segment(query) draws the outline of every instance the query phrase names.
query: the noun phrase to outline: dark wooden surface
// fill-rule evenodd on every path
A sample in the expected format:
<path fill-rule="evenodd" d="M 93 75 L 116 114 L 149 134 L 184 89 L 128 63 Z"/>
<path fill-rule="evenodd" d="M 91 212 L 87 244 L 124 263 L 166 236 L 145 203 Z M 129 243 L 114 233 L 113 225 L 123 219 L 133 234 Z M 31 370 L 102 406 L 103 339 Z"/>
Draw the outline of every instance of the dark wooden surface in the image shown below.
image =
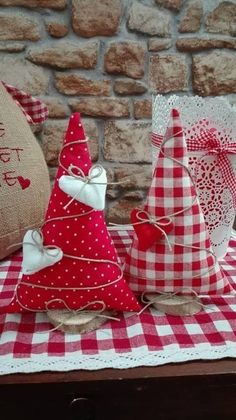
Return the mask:
<path fill-rule="evenodd" d="M 77 371 L 57 373 L 51 372 L 28 374 L 7 375 L 0 377 L 0 419 L 5 420 L 11 419 L 28 420 L 46 419 L 85 420 L 176 420 L 199 420 L 203 419 L 214 420 L 221 420 L 236 419 L 236 360 L 232 359 L 219 360 L 221 361 L 197 362 L 164 365 L 157 367 L 143 367 L 123 370 L 113 369 L 107 369 L 96 371 Z"/>

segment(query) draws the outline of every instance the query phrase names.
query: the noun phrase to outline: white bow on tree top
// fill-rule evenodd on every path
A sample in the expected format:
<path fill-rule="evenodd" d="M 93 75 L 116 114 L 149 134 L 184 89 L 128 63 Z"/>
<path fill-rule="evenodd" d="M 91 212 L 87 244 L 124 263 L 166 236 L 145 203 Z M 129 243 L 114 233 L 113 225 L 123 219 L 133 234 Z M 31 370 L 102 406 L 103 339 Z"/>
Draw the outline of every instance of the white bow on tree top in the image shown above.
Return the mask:
<path fill-rule="evenodd" d="M 26 275 L 30 275 L 35 273 L 49 266 L 53 265 L 61 260 L 63 256 L 62 250 L 58 247 L 53 246 L 49 245 L 45 246 L 43 244 L 43 238 L 41 232 L 34 230 L 28 230 L 25 235 L 23 241 L 23 252 L 22 273 Z"/>
<path fill-rule="evenodd" d="M 69 175 L 62 175 L 59 180 L 59 188 L 65 193 L 72 197 L 72 200 L 65 206 L 67 207 L 72 201 L 76 200 L 97 210 L 103 210 L 105 207 L 105 198 L 107 183 L 107 178 L 105 169 L 100 165 L 97 164 L 91 167 L 87 176 L 86 176 L 82 170 L 76 166 L 72 165 L 69 166 L 68 171 Z"/>

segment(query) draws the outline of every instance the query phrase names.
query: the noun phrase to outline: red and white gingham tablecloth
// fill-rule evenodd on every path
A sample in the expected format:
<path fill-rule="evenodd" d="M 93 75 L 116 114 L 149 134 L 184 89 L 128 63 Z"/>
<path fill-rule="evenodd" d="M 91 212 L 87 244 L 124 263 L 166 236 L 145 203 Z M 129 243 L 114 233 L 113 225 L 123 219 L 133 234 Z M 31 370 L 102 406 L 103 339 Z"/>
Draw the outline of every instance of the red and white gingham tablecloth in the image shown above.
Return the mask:
<path fill-rule="evenodd" d="M 120 321 L 109 321 L 96 331 L 81 335 L 65 334 L 59 331 L 49 331 L 52 327 L 47 318 L 46 314 L 10 314 L 0 315 L 0 374 L 47 371 L 65 371 L 81 369 L 93 370 L 105 368 L 127 368 L 139 366 L 155 366 L 172 362 L 180 362 L 201 359 L 220 359 L 226 357 L 236 357 L 236 297 L 204 298 L 203 302 L 206 306 L 203 311 L 194 316 L 179 317 L 169 316 L 152 309 L 146 309 L 140 316 L 129 313 L 120 316 Z M 18 252 L 9 260 L 5 260 L 0 263 L 0 305 L 6 304 L 12 297 L 16 284 L 20 277 L 22 255 Z M 132 234 L 132 229 L 128 227 L 110 231 L 119 255 L 122 261 L 131 242 Z M 236 240 L 231 240 L 227 256 L 221 261 L 221 265 L 236 291 Z"/>

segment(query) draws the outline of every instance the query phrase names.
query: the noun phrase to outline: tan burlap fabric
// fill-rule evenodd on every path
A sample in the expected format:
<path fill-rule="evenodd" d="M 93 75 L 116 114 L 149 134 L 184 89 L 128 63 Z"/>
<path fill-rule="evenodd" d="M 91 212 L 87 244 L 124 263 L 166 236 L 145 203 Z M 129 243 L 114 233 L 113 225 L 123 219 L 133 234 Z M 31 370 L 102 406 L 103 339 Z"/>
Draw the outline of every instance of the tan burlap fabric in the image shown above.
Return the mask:
<path fill-rule="evenodd" d="M 50 191 L 50 187 L 48 171 L 41 148 L 33 134 L 25 116 L 0 82 L 0 260 L 16 250 L 19 246 L 8 248 L 13 244 L 21 242 L 27 229 L 30 229 L 41 225 L 48 202 Z"/>

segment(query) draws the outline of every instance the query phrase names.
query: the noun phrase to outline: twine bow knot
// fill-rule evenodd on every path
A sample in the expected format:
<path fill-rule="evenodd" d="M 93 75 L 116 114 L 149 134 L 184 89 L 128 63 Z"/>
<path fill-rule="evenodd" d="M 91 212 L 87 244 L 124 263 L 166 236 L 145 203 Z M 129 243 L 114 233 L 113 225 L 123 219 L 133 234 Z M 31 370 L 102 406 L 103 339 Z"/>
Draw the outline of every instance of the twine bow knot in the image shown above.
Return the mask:
<path fill-rule="evenodd" d="M 103 171 L 103 167 L 99 164 L 96 164 L 91 167 L 88 173 L 88 175 L 85 175 L 84 171 L 79 167 L 78 167 L 75 165 L 71 164 L 68 169 L 68 173 L 69 175 L 75 177 L 73 178 L 79 179 L 85 183 L 85 184 L 90 183 L 93 179 L 97 178 L 101 175 Z M 76 169 L 77 173 L 74 172 Z"/>
<path fill-rule="evenodd" d="M 40 229 L 34 229 L 31 234 L 32 242 L 24 242 L 25 244 L 29 244 L 35 246 L 41 252 L 39 253 L 45 254 L 49 256 L 51 256 L 51 253 L 50 255 L 49 250 L 56 250 L 59 252 L 55 255 L 57 256 L 59 255 L 61 251 L 60 247 L 59 247 L 55 245 L 44 245 L 44 240 L 42 232 Z"/>
<path fill-rule="evenodd" d="M 22 270 L 23 274 L 33 274 L 46 267 L 53 265 L 62 259 L 63 255 L 61 248 L 55 245 L 43 245 L 43 235 L 41 231 L 36 229 L 27 231 L 24 237 L 23 242 L 23 257 Z"/>
<path fill-rule="evenodd" d="M 136 218 L 140 221 L 136 224 L 149 223 L 157 228 L 160 232 L 165 238 L 167 242 L 169 249 L 172 250 L 172 248 L 167 234 L 165 230 L 165 226 L 166 227 L 173 223 L 172 218 L 169 216 L 162 216 L 157 218 L 154 216 L 149 214 L 147 211 L 143 210 L 139 210 L 136 214 Z"/>
<path fill-rule="evenodd" d="M 108 311 L 107 313 L 105 312 L 106 308 L 106 306 L 104 302 L 99 300 L 95 300 L 87 303 L 87 304 L 80 308 L 76 310 L 71 310 L 70 308 L 64 300 L 59 298 L 57 299 L 53 299 L 47 302 L 46 303 L 46 311 L 49 312 L 54 309 L 50 309 L 50 305 L 57 303 L 62 304 L 66 307 L 65 308 L 68 313 L 64 315 L 63 321 L 58 323 L 54 328 L 51 329 L 46 333 L 55 331 L 61 328 L 62 327 L 67 325 L 75 319 L 77 318 L 80 313 L 84 315 L 86 314 L 106 319 L 106 320 L 110 320 L 120 321 L 120 318 L 110 315 L 109 315 Z M 96 310 L 89 310 L 89 307 L 95 305 L 100 305 L 101 307 L 100 309 Z M 46 331 L 41 331 L 43 332 L 39 332 L 39 333 L 43 333 Z"/>
<path fill-rule="evenodd" d="M 180 299 L 179 302 L 179 307 L 183 307 L 187 302 L 189 304 L 194 303 L 196 304 L 200 307 L 204 309 L 212 310 L 212 306 L 208 304 L 205 304 L 201 302 L 200 295 L 193 289 L 189 287 L 184 287 L 184 288 L 171 292 L 163 292 L 159 290 L 156 290 L 155 293 L 144 291 L 141 296 L 141 300 L 144 305 L 145 303 L 145 305 L 138 313 L 138 315 L 140 315 L 148 308 L 153 305 L 155 309 L 155 304 L 164 299 L 165 297 L 168 302 L 168 300 L 172 300 L 173 298 Z M 190 298 L 188 302 L 181 301 L 181 296 L 189 296 L 189 299 Z M 192 313 L 189 313 L 189 315 L 193 315 Z M 185 315 L 188 315 L 186 312 Z M 149 299 L 148 297 L 149 294 Z"/>
<path fill-rule="evenodd" d="M 153 216 L 149 216 L 149 223 L 153 225 L 155 225 L 156 221 L 156 220 Z"/>
<path fill-rule="evenodd" d="M 102 176 L 104 170 L 102 166 L 100 164 L 96 164 L 91 167 L 88 173 L 88 175 L 85 175 L 84 171 L 79 167 L 75 166 L 77 165 L 70 164 L 67 171 L 68 171 L 69 176 L 70 176 L 77 180 L 82 181 L 82 185 L 76 193 L 72 198 L 64 207 L 63 207 L 65 211 L 70 205 L 81 193 L 88 184 L 104 185 L 108 184 L 105 182 L 96 182 L 96 178 L 98 178 Z"/>

